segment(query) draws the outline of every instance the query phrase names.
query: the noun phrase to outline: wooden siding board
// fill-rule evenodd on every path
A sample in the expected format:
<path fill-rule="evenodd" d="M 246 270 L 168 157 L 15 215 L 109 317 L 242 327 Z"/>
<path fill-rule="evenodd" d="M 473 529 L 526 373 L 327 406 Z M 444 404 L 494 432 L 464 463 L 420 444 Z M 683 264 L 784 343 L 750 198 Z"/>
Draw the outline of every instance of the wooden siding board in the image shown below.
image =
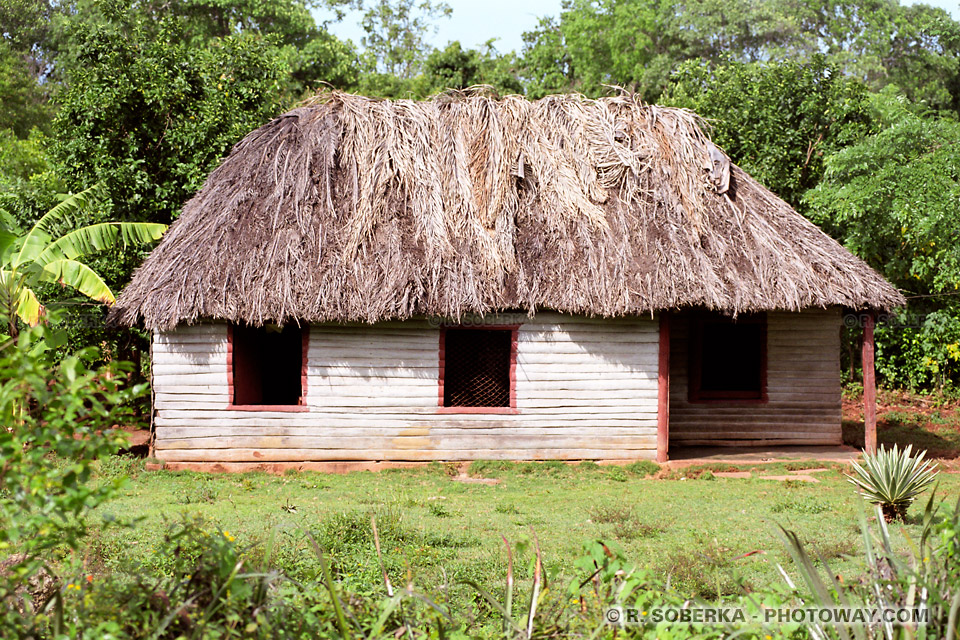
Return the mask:
<path fill-rule="evenodd" d="M 224 323 L 192 326 L 154 335 L 158 455 L 161 459 L 186 462 L 356 460 L 413 460 L 653 458 L 656 452 L 658 325 L 653 319 L 600 320 L 545 313 L 532 319 L 520 314 L 506 314 L 484 322 L 507 325 L 518 324 L 516 374 L 517 415 L 489 414 L 441 414 L 436 410 L 439 367 L 437 348 L 439 328 L 421 321 L 381 323 L 374 325 L 311 325 L 306 377 L 310 391 L 305 399 L 309 412 L 227 411 L 229 399 L 227 329 Z"/>
<path fill-rule="evenodd" d="M 515 435 L 538 436 L 556 435 L 569 437 L 571 431 L 567 425 L 535 425 L 505 421 L 481 424 L 473 423 L 460 424 L 455 421 L 441 426 L 417 424 L 400 420 L 386 422 L 375 427 L 354 424 L 318 426 L 314 425 L 300 426 L 281 424 L 267 429 L 247 424 L 240 426 L 158 426 L 158 434 L 165 439 L 185 439 L 234 436 L 293 436 L 334 437 L 389 437 L 438 435 L 445 436 L 477 435 L 511 437 Z M 649 438 L 653 433 L 652 423 L 645 429 L 637 429 L 632 421 L 624 420 L 615 425 L 603 426 L 594 424 L 586 425 L 576 432 L 584 437 L 605 436 L 633 436 Z"/>
<path fill-rule="evenodd" d="M 739 405 L 734 402 L 691 403 L 688 399 L 688 335 L 689 319 L 686 313 L 674 315 L 671 356 L 670 421 L 670 445 L 825 444 L 840 444 L 842 440 L 839 361 L 841 316 L 838 309 L 797 312 L 769 312 L 767 329 L 768 351 L 767 384 L 768 402 Z"/>
<path fill-rule="evenodd" d="M 457 434 L 445 435 L 427 434 L 400 435 L 392 438 L 377 434 L 357 436 L 328 435 L 324 436 L 271 436 L 259 435 L 253 436 L 237 435 L 179 439 L 175 438 L 164 438 L 157 446 L 157 450 L 176 449 L 230 449 L 239 448 L 262 449 L 342 449 L 381 448 L 388 444 L 391 448 L 419 448 L 427 450 L 452 451 L 488 448 L 495 442 L 490 435 Z M 574 450 L 585 448 L 613 450 L 645 448 L 656 444 L 656 436 L 630 435 L 626 436 L 610 435 L 527 435 L 522 433 L 500 434 L 496 441 L 496 446 L 508 449 L 544 449 L 545 439 L 555 448 Z"/>
<path fill-rule="evenodd" d="M 643 459 L 653 459 L 656 453 L 654 448 L 624 449 L 601 449 L 591 448 L 561 449 L 551 448 L 529 449 L 511 449 L 499 447 L 482 449 L 460 449 L 453 451 L 415 448 L 407 449 L 390 448 L 376 449 L 243 449 L 239 448 L 223 449 L 197 449 L 157 450 L 156 457 L 161 460 L 172 462 L 301 462 L 324 461 L 362 461 L 379 460 L 425 462 L 437 460 L 524 460 Z"/>

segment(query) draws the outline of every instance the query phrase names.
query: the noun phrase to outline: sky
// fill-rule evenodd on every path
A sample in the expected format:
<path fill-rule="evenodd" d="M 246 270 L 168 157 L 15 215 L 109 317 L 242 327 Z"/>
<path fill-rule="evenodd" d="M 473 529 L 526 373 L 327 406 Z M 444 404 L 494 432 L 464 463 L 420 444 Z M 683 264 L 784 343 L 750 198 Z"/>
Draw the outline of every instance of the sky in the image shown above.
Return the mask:
<path fill-rule="evenodd" d="M 499 52 L 518 51 L 522 48 L 522 32 L 531 30 L 537 25 L 539 17 L 547 15 L 559 15 L 561 0 L 446 0 L 453 10 L 452 17 L 437 20 L 438 31 L 428 39 L 433 46 L 442 47 L 449 41 L 458 40 L 466 47 L 476 48 L 491 38 L 496 38 L 495 47 Z M 331 23 L 328 28 L 341 39 L 350 39 L 359 46 L 363 31 L 359 25 L 359 14 L 354 12 L 347 15 L 342 23 Z M 313 13 L 319 22 L 333 18 L 332 12 L 317 10 Z"/>
<path fill-rule="evenodd" d="M 902 4 L 910 5 L 915 4 L 925 4 L 944 9 L 950 13 L 954 19 L 960 20 L 960 0 L 925 0 L 922 2 L 902 2 Z"/>
<path fill-rule="evenodd" d="M 561 0 L 446 0 L 453 10 L 452 17 L 437 20 L 438 31 L 429 38 L 430 43 L 439 48 L 456 39 L 466 47 L 477 48 L 491 38 L 496 38 L 495 47 L 499 52 L 518 51 L 522 48 L 522 33 L 534 29 L 540 17 L 548 15 L 560 15 Z M 332 32 L 342 39 L 349 39 L 359 46 L 363 32 L 359 24 L 360 20 L 357 11 L 347 15 L 341 23 L 332 23 L 328 26 Z M 945 9 L 956 19 L 960 20 L 960 0 L 925 0 L 927 4 Z M 330 12 L 316 10 L 314 14 L 318 21 L 330 20 L 334 15 Z M 915 4 L 908 1 L 903 4 Z"/>

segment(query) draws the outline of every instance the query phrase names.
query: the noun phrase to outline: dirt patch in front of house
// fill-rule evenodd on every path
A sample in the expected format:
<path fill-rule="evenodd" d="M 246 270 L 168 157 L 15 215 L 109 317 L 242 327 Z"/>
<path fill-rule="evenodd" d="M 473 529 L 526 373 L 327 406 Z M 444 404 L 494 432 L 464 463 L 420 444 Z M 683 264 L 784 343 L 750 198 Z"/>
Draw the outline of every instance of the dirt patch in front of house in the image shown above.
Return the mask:
<path fill-rule="evenodd" d="M 129 447 L 118 450 L 117 455 L 128 455 L 140 458 L 146 458 L 149 454 L 149 447 L 151 435 L 149 429 L 143 429 L 138 425 L 118 426 L 114 428 L 124 431 L 127 434 L 129 442 Z"/>
<path fill-rule="evenodd" d="M 926 449 L 928 457 L 942 459 L 944 469 L 953 469 L 957 466 L 948 461 L 960 462 L 960 401 L 946 399 L 941 396 L 912 394 L 908 392 L 879 390 L 877 402 L 877 421 L 878 443 L 889 447 L 896 444 L 902 447 L 913 445 L 914 451 Z M 864 430 L 862 397 L 844 393 L 843 402 L 843 436 L 845 444 L 860 448 L 864 445 Z"/>

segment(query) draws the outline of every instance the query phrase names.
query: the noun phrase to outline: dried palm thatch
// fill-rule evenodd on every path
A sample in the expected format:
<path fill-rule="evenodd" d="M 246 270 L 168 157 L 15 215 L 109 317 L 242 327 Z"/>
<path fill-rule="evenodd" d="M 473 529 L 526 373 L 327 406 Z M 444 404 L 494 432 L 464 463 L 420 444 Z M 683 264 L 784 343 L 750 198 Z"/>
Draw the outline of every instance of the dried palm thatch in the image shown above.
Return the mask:
<path fill-rule="evenodd" d="M 530 101 L 514 96 L 497 99 L 476 90 L 445 94 L 427 102 L 377 100 L 341 93 L 326 93 L 247 135 L 210 177 L 125 289 L 112 314 L 117 321 L 160 329 L 211 317 L 251 323 L 303 321 L 373 321 L 433 314 L 456 319 L 466 313 L 543 309 L 603 316 L 647 313 L 693 305 L 735 313 L 832 305 L 880 309 L 903 304 L 902 296 L 884 279 L 730 162 L 707 138 L 697 117 L 690 111 L 646 105 L 627 95 L 591 101 L 575 94 Z"/>

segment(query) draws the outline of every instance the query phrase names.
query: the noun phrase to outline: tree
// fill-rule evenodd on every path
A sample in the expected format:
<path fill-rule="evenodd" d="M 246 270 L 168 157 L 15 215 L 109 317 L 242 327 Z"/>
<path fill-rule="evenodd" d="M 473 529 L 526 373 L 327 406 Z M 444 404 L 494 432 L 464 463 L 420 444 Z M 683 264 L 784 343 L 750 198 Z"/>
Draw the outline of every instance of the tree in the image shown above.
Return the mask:
<path fill-rule="evenodd" d="M 668 26 L 671 36 L 679 43 L 684 59 L 704 58 L 713 60 L 724 56 L 743 62 L 780 61 L 795 58 L 799 50 L 808 44 L 803 27 L 794 19 L 793 0 L 769 0 L 758 2 L 750 0 L 686 0 L 679 5 L 680 10 L 673 13 Z M 805 57 L 811 57 L 817 49 L 810 49 Z"/>
<path fill-rule="evenodd" d="M 237 140 L 289 107 L 306 92 L 325 84 L 351 89 L 359 70 L 354 50 L 315 25 L 300 0 L 276 3 L 259 0 L 174 0 L 166 5 L 141 4 L 132 0 L 85 0 L 97 10 L 65 19 L 59 31 L 70 43 L 69 53 L 62 53 L 60 74 L 66 86 L 58 95 L 59 110 L 52 124 L 51 156 L 70 189 L 100 181 L 108 190 L 118 219 L 169 223 Z M 208 14 L 203 7 L 217 9 Z"/>
<path fill-rule="evenodd" d="M 285 97 L 282 90 L 286 71 L 281 51 L 266 38 L 253 34 L 216 39 L 201 48 L 186 45 L 176 21 L 163 20 L 156 36 L 148 36 L 143 19 L 133 13 L 114 17 L 115 22 L 77 30 L 78 58 L 67 74 L 68 86 L 59 99 L 60 109 L 52 125 L 52 155 L 69 186 L 103 182 L 114 204 L 114 212 L 120 219 L 169 223 L 237 140 L 283 109 Z"/>
<path fill-rule="evenodd" d="M 502 94 L 523 93 L 523 87 L 516 73 L 517 62 L 514 55 L 503 56 L 498 54 L 491 39 L 485 45 L 483 50 L 463 49 L 459 41 L 451 42 L 445 49 L 433 51 L 428 57 L 424 65 L 424 74 L 435 90 L 442 90 L 450 88 L 461 89 L 476 85 L 489 85 Z"/>
<path fill-rule="evenodd" d="M 571 56 L 565 45 L 564 37 L 558 19 L 549 16 L 540 18 L 536 29 L 523 33 L 524 43 L 521 60 L 521 74 L 525 83 L 528 96 L 535 99 L 548 95 L 567 91 L 575 87 L 577 79 Z"/>
<path fill-rule="evenodd" d="M 452 9 L 447 3 L 427 0 L 327 0 L 327 4 L 333 8 L 348 7 L 363 12 L 361 22 L 365 35 L 361 39 L 361 45 L 366 49 L 368 70 L 375 73 L 391 75 L 403 80 L 409 80 L 418 74 L 424 61 L 432 48 L 427 42 L 427 33 L 436 30 L 435 21 L 451 15 Z"/>
<path fill-rule="evenodd" d="M 0 40 L 12 51 L 19 55 L 33 77 L 38 80 L 50 71 L 49 57 L 50 37 L 54 16 L 64 9 L 62 4 L 44 0 L 0 0 Z"/>
<path fill-rule="evenodd" d="M 742 62 L 812 62 L 818 55 L 826 55 L 827 62 L 848 76 L 858 78 L 874 91 L 892 83 L 900 85 L 912 99 L 920 100 L 937 109 L 957 109 L 960 104 L 960 25 L 943 10 L 923 5 L 900 6 L 899 0 L 714 0 L 564 0 L 559 18 L 543 18 L 537 28 L 525 35 L 524 68 L 531 96 L 549 92 L 577 90 L 593 96 L 603 93 L 605 84 L 624 86 L 651 102 L 657 100 L 676 67 L 689 60 L 716 62 L 720 58 Z"/>
<path fill-rule="evenodd" d="M 153 15 L 162 16 L 166 11 L 183 18 L 183 32 L 193 46 L 202 46 L 214 38 L 226 38 L 237 34 L 250 33 L 276 36 L 280 43 L 302 46 L 317 34 L 318 29 L 310 13 L 310 8 L 304 0 L 184 0 L 173 2 L 155 0 L 156 6 L 148 12 Z"/>
<path fill-rule="evenodd" d="M 0 0 L 0 127 L 11 126 L 24 138 L 32 126 L 46 126 L 54 112 L 48 100 L 90 62 L 90 33 L 110 33 L 113 37 L 135 39 L 146 42 L 158 39 L 172 45 L 185 45 L 192 50 L 205 50 L 221 40 L 260 36 L 286 67 L 281 75 L 283 97 L 297 97 L 321 84 L 347 89 L 355 87 L 359 70 L 359 58 L 352 45 L 341 41 L 315 22 L 310 12 L 312 2 L 301 0 L 72 0 L 53 2 L 46 0 Z"/>
<path fill-rule="evenodd" d="M 849 0 L 837 2 L 823 2 L 819 0 L 798 0 L 785 5 L 784 13 L 794 19 L 800 28 L 800 54 L 807 58 L 819 52 L 825 53 L 829 61 L 847 74 L 858 78 L 876 91 L 890 84 L 897 85 L 911 99 L 937 109 L 957 109 L 960 104 L 958 77 L 960 70 L 960 25 L 945 10 L 922 4 L 901 5 L 899 0 Z"/>
<path fill-rule="evenodd" d="M 688 59 L 714 59 L 721 55 L 743 61 L 765 60 L 773 47 L 784 47 L 796 30 L 782 19 L 773 2 L 752 2 L 748 0 L 690 0 L 679 4 L 662 0 L 565 0 L 559 19 L 543 18 L 535 30 L 524 34 L 524 67 L 532 96 L 575 89 L 591 96 L 606 92 L 605 84 L 623 86 L 650 101 L 656 101 L 668 83 L 670 75 L 679 64 Z"/>
<path fill-rule="evenodd" d="M 67 190 L 63 183 L 53 170 L 46 150 L 47 138 L 37 129 L 33 129 L 26 139 L 18 138 L 11 129 L 0 129 L 0 210 L 4 210 L 11 215 L 17 226 L 29 226 L 58 202 L 56 195 Z"/>
<path fill-rule="evenodd" d="M 901 289 L 919 295 L 952 292 L 960 287 L 960 188 L 960 122 L 923 112 L 890 87 L 872 99 L 870 105 L 881 130 L 856 144 L 827 157 L 824 181 L 805 196 L 813 219 L 880 270 Z"/>
<path fill-rule="evenodd" d="M 161 27 L 172 23 L 178 27 L 175 31 L 169 30 L 163 35 L 167 38 L 175 37 L 192 49 L 203 49 L 219 41 L 240 36 L 260 36 L 276 48 L 287 67 L 283 73 L 284 94 L 296 97 L 322 84 L 345 89 L 355 87 L 359 71 L 359 58 L 352 44 L 339 40 L 324 27 L 317 25 L 310 12 L 312 3 L 303 0 L 152 0 L 142 3 L 132 3 L 127 0 L 79 0 L 85 10 L 64 21 L 65 41 L 78 42 L 73 33 L 81 26 L 87 30 L 111 24 L 129 34 L 130 15 L 141 19 L 139 27 L 147 39 L 159 36 Z"/>
<path fill-rule="evenodd" d="M 672 79 L 672 84 L 664 97 L 664 103 L 691 108 L 710 122 L 714 141 L 749 173 L 793 206 L 803 211 L 803 194 L 818 184 L 823 174 L 825 156 L 858 141 L 873 130 L 865 87 L 858 81 L 844 77 L 820 55 L 808 63 L 787 62 L 763 64 L 726 60 L 719 64 L 684 63 Z"/>
<path fill-rule="evenodd" d="M 18 137 L 25 138 L 34 127 L 41 127 L 47 124 L 50 118 L 50 110 L 47 105 L 47 93 L 30 70 L 24 55 L 18 52 L 8 43 L 0 39 L 0 130 L 8 129 L 14 132 Z"/>
<path fill-rule="evenodd" d="M 548 93 L 575 90 L 594 97 L 609 90 L 603 85 L 618 85 L 627 87 L 649 100 L 656 99 L 675 62 L 676 54 L 675 47 L 665 27 L 671 8 L 654 0 L 630 0 L 623 2 L 612 0 L 564 0 L 560 21 L 544 18 L 535 30 L 524 34 L 524 75 L 531 79 L 530 94 L 534 98 Z"/>
<path fill-rule="evenodd" d="M 342 41 L 324 30 L 319 32 L 301 46 L 288 45 L 283 48 L 289 69 L 288 91 L 293 97 L 313 93 L 321 86 L 344 90 L 355 90 L 360 81 L 361 69 L 359 57 L 351 43 Z"/>
<path fill-rule="evenodd" d="M 10 216 L 0 210 L 6 228 L 0 230 L 0 312 L 7 325 L 10 337 L 18 334 L 16 319 L 32 326 L 37 324 L 44 312 L 35 292 L 36 286 L 42 283 L 56 283 L 76 290 L 87 297 L 110 305 L 116 298 L 109 287 L 97 273 L 79 259 L 121 244 L 125 246 L 143 244 L 158 240 L 166 229 L 165 225 L 146 223 L 122 223 L 110 222 L 79 227 L 56 236 L 54 230 L 70 225 L 73 216 L 89 208 L 95 201 L 99 187 L 94 187 L 82 192 L 68 197 L 48 212 L 25 233 L 14 225 Z"/>
<path fill-rule="evenodd" d="M 137 26 L 150 36 L 156 36 L 168 21 L 178 24 L 179 42 L 195 47 L 204 47 L 213 40 L 240 35 L 272 36 L 279 45 L 292 45 L 301 46 L 318 34 L 327 32 L 318 27 L 310 13 L 310 5 L 304 0 L 71 0 L 58 4 L 59 11 L 50 12 L 48 34 L 42 43 L 51 46 L 61 59 L 65 58 L 69 65 L 78 54 L 83 41 L 77 39 L 78 33 L 98 27 L 110 27 L 131 35 L 137 17 L 143 22 Z M 4 2 L 37 1 L 33 0 L 0 0 Z"/>
<path fill-rule="evenodd" d="M 908 308 L 877 332 L 880 371 L 889 383 L 917 388 L 936 386 L 940 388 L 960 385 L 960 208 L 960 122 L 928 113 L 889 87 L 870 102 L 881 130 L 848 147 L 827 156 L 825 177 L 819 185 L 805 195 L 810 217 L 912 298 Z"/>

